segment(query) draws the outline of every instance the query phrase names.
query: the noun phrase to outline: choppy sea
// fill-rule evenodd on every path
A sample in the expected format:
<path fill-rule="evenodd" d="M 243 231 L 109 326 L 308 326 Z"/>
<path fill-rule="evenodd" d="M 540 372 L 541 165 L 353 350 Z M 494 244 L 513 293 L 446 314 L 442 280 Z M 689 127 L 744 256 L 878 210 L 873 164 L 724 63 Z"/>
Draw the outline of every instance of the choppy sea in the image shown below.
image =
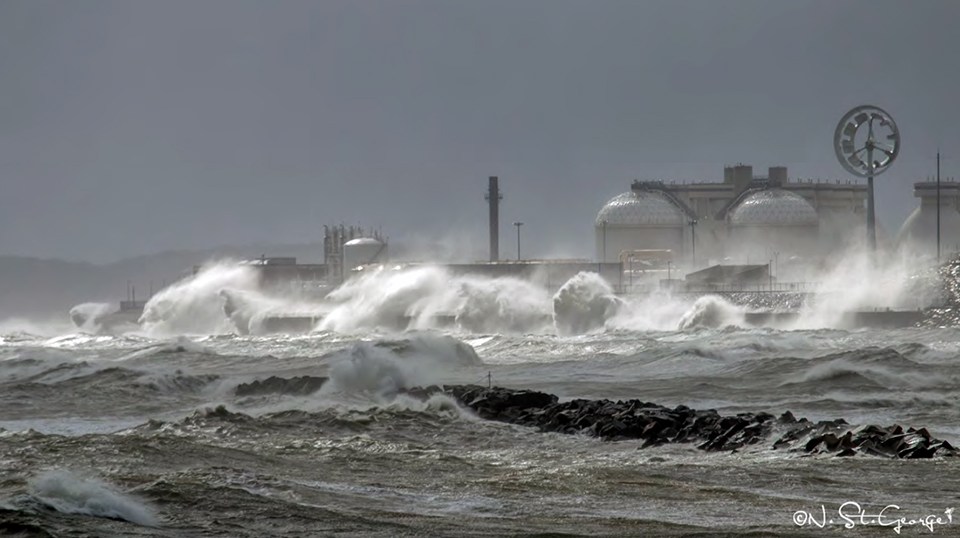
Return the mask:
<path fill-rule="evenodd" d="M 548 328 L 535 331 L 445 329 L 380 330 L 355 320 L 349 327 L 323 327 L 304 335 L 240 335 L 213 325 L 191 305 L 195 332 L 185 320 L 164 334 L 144 328 L 106 333 L 69 328 L 3 329 L 0 348 L 0 533 L 24 536 L 393 536 L 889 536 L 902 535 L 960 536 L 952 509 L 960 504 L 960 463 L 953 458 L 902 461 L 866 456 L 844 458 L 773 451 L 764 443 L 732 453 L 707 453 L 685 444 L 640 448 L 642 441 L 603 441 L 583 435 L 554 434 L 480 419 L 441 395 L 424 402 L 396 393 L 399 388 L 431 384 L 483 384 L 540 390 L 568 398 L 642 399 L 662 404 L 715 409 L 725 414 L 746 411 L 790 412 L 813 420 L 843 418 L 852 423 L 926 427 L 933 435 L 960 446 L 960 328 L 857 330 L 744 328 L 733 323 L 683 325 L 692 305 L 673 305 L 643 327 L 603 324 L 579 335 Z M 305 375 L 331 378 L 314 394 L 274 393 L 237 396 L 237 385 L 276 376 L 288 378 Z M 358 316 L 368 315 L 355 303 L 349 304 Z"/>

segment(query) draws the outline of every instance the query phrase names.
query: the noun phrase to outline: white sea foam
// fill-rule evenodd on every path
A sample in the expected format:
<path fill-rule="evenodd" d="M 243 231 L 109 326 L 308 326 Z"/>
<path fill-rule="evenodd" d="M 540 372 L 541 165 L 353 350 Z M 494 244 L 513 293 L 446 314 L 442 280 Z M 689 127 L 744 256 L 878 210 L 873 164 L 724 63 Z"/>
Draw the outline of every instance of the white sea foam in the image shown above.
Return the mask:
<path fill-rule="evenodd" d="M 146 526 L 157 526 L 159 521 L 154 509 L 141 500 L 119 491 L 112 486 L 96 478 L 83 477 L 66 470 L 57 469 L 43 472 L 31 479 L 28 484 L 30 494 L 38 501 L 62 513 L 81 514 L 114 519 L 120 519 Z"/>

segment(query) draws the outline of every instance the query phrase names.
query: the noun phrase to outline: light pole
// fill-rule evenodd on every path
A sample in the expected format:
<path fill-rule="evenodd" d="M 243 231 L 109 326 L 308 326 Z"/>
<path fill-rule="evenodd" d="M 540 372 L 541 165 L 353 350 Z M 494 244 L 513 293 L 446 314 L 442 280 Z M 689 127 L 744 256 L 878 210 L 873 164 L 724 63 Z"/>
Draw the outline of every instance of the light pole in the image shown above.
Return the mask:
<path fill-rule="evenodd" d="M 520 230 L 521 226 L 525 223 L 518 221 L 513 223 L 517 230 L 517 260 L 520 261 L 521 259 L 521 253 Z"/>
<path fill-rule="evenodd" d="M 672 262 L 673 261 L 668 260 L 667 263 L 668 277 L 667 281 L 668 285 L 668 288 L 672 288 L 671 270 Z"/>
<path fill-rule="evenodd" d="M 698 220 L 690 220 L 689 224 L 691 228 L 692 259 L 691 268 L 694 271 L 696 267 L 696 240 L 695 231 Z"/>
<path fill-rule="evenodd" d="M 602 262 L 605 263 L 607 262 L 606 253 L 606 232 L 608 221 L 603 219 L 602 224 Z"/>
<path fill-rule="evenodd" d="M 774 258 L 774 268 L 776 277 L 779 279 L 779 260 L 778 262 L 779 255 L 779 251 L 775 251 L 773 252 Z"/>

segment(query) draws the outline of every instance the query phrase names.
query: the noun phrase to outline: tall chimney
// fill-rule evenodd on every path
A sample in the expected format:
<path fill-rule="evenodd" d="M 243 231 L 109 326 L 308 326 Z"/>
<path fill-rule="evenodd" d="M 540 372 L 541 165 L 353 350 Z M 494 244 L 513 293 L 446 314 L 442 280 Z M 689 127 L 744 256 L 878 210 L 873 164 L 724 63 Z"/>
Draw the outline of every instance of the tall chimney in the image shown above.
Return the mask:
<path fill-rule="evenodd" d="M 499 261 L 499 203 L 503 196 L 499 193 L 498 178 L 492 175 L 489 179 L 489 186 L 485 198 L 489 204 L 489 230 L 490 252 L 490 261 L 493 262 Z"/>

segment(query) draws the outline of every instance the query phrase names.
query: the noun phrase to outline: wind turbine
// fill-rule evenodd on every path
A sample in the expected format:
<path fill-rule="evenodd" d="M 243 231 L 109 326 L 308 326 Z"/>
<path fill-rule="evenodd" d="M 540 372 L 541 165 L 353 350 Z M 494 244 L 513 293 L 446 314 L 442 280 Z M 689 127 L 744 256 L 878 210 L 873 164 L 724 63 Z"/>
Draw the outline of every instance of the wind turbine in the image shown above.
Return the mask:
<path fill-rule="evenodd" d="M 859 177 L 868 178 L 867 223 L 868 242 L 872 251 L 876 250 L 875 210 L 874 195 L 874 178 L 889 169 L 900 151 L 900 134 L 896 124 L 890 115 L 881 108 L 870 105 L 863 105 L 854 108 L 844 115 L 838 124 L 834 136 L 834 146 L 837 158 L 847 171 Z"/>

